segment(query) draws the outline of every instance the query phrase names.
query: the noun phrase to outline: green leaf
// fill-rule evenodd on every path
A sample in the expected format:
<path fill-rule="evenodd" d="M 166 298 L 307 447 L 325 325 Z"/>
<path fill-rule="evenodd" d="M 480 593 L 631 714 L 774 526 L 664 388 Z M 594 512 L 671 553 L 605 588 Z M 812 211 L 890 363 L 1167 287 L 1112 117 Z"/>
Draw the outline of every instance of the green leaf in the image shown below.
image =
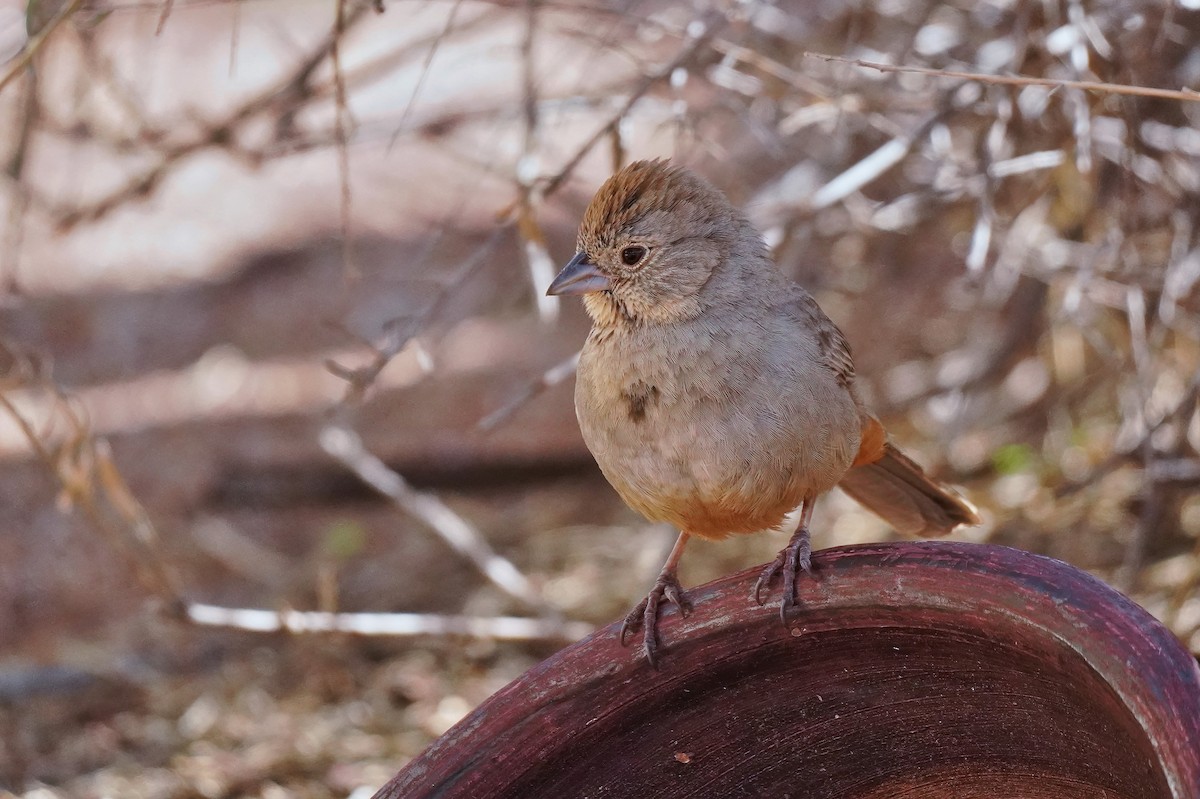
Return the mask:
<path fill-rule="evenodd" d="M 999 474 L 1006 475 L 1029 471 L 1033 468 L 1036 458 L 1036 454 L 1030 446 L 1022 443 L 1003 445 L 994 452 L 992 458 L 993 467 Z"/>

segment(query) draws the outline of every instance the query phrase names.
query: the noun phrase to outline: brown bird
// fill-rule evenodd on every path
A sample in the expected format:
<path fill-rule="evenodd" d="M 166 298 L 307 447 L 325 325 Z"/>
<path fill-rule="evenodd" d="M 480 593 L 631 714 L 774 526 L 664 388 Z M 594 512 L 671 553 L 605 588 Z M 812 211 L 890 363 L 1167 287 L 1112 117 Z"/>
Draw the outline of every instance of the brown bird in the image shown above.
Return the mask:
<path fill-rule="evenodd" d="M 578 237 L 578 251 L 547 289 L 550 295 L 580 294 L 593 323 L 579 362 L 574 402 L 583 437 L 609 482 L 629 506 L 651 520 L 669 522 L 681 532 L 650 594 L 626 617 L 621 639 L 642 627 L 644 653 L 654 665 L 658 647 L 657 616 L 664 597 L 686 615 L 691 609 L 675 573 L 689 537 L 716 539 L 778 527 L 788 512 L 800 507 L 800 523 L 789 543 L 759 577 L 754 596 L 762 604 L 762 590 L 782 573 L 784 624 L 795 601 L 796 574 L 811 571 L 810 520 L 816 498 L 836 485 L 906 535 L 943 535 L 959 524 L 979 523 L 973 507 L 926 476 L 920 467 L 888 442 L 884 429 L 858 398 L 850 346 L 810 294 L 777 270 L 759 233 L 719 190 L 687 169 L 658 160 L 631 163 L 603 184 L 586 210 Z"/>

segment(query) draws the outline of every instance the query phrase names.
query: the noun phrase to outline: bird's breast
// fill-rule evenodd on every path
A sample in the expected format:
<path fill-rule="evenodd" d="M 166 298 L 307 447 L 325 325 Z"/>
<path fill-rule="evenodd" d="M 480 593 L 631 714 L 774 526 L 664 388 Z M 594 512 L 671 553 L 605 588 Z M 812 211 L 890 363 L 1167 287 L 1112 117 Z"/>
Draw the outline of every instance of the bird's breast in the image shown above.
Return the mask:
<path fill-rule="evenodd" d="M 668 522 L 697 535 L 718 538 L 735 532 L 750 532 L 775 526 L 807 495 L 823 492 L 834 485 L 849 466 L 857 447 L 857 412 L 847 392 L 834 381 L 793 366 L 781 369 L 760 351 L 772 342 L 740 340 L 735 331 L 653 328 L 623 335 L 591 336 L 581 356 L 576 388 L 576 409 L 583 437 L 606 477 L 628 505 L 651 520 Z"/>

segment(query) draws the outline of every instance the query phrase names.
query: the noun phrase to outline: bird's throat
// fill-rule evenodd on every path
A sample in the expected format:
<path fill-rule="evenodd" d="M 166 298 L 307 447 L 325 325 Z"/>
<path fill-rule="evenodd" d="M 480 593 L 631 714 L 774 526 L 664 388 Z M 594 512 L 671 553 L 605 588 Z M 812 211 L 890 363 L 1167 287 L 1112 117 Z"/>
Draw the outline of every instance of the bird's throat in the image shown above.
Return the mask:
<path fill-rule="evenodd" d="M 625 325 L 634 324 L 634 320 L 620 301 L 616 298 L 611 290 L 589 293 L 583 296 L 584 305 L 596 328 L 614 328 Z"/>

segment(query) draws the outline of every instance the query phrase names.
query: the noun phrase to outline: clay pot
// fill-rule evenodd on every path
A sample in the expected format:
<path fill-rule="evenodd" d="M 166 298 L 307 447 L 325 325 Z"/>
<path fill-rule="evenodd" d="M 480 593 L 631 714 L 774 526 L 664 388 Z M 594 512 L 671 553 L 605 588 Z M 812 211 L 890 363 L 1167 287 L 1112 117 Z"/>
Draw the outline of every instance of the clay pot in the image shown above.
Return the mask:
<path fill-rule="evenodd" d="M 469 799 L 747 797 L 826 799 L 1018 799 L 1195 799 L 1200 796 L 1200 668 L 1174 637 L 1141 608 L 1098 580 L 1062 562 L 1009 548 L 956 543 L 906 543 L 838 548 L 817 553 L 815 578 L 800 580 L 801 608 L 784 628 L 778 616 L 778 586 L 766 608 L 750 600 L 756 569 L 690 591 L 697 610 L 685 620 L 669 609 L 659 623 L 665 649 L 656 672 L 635 647 L 622 648 L 615 624 L 561 651 L 497 693 L 405 768 L 375 796 L 392 799 L 426 797 Z"/>

